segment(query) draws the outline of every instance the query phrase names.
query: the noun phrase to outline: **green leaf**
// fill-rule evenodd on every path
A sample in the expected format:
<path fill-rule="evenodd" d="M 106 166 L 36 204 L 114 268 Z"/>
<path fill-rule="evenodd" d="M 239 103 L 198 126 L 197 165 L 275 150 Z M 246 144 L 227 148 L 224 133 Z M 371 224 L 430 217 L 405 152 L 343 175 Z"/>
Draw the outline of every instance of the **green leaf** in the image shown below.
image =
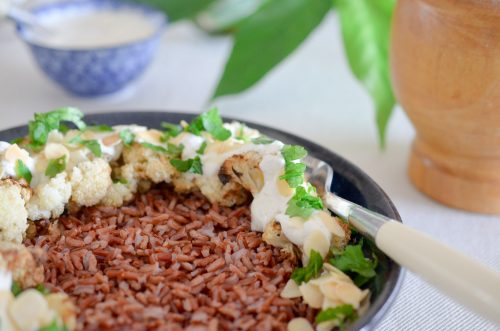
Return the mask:
<path fill-rule="evenodd" d="M 69 143 L 74 144 L 76 144 L 84 146 L 90 150 L 96 157 L 101 157 L 102 153 L 101 146 L 97 140 L 86 140 L 82 139 L 80 135 L 78 135 L 70 140 Z"/>
<path fill-rule="evenodd" d="M 316 317 L 315 321 L 317 324 L 328 321 L 337 321 L 340 328 L 342 329 L 345 322 L 351 322 L 357 319 L 357 315 L 356 311 L 352 305 L 348 304 L 343 304 L 345 305 L 340 305 L 334 308 L 329 308 L 320 312 Z"/>
<path fill-rule="evenodd" d="M 192 17 L 204 9 L 215 0 L 133 0 L 136 2 L 148 5 L 156 8 L 164 12 L 167 16 L 170 22 L 172 22 Z"/>
<path fill-rule="evenodd" d="M 331 0 L 273 0 L 266 2 L 252 15 L 240 24 L 234 38 L 234 46 L 225 67 L 224 72 L 212 98 L 241 92 L 249 88 L 261 79 L 273 68 L 294 51 L 321 22 L 331 7 Z"/>
<path fill-rule="evenodd" d="M 10 144 L 13 144 L 22 145 L 25 139 L 25 137 L 17 137 L 19 138 L 12 139 L 10 142 Z"/>
<path fill-rule="evenodd" d="M 167 142 L 170 138 L 178 136 L 182 131 L 183 130 L 181 126 L 179 125 L 169 123 L 165 122 L 162 122 L 161 125 L 165 130 L 163 134 L 162 139 L 163 142 Z"/>
<path fill-rule="evenodd" d="M 201 114 L 201 119 L 204 129 L 208 132 L 217 140 L 223 141 L 228 139 L 231 135 L 231 131 L 224 128 L 222 119 L 217 108 L 213 108 L 207 112 Z"/>
<path fill-rule="evenodd" d="M 58 320 L 54 319 L 51 324 L 44 326 L 39 329 L 39 331 L 69 331 L 69 329 L 64 325 L 58 325 L 57 321 Z"/>
<path fill-rule="evenodd" d="M 171 165 L 175 167 L 179 172 L 190 172 L 198 174 L 203 174 L 203 172 L 201 160 L 199 156 L 197 156 L 193 159 L 183 160 L 178 159 L 174 159 L 170 160 Z"/>
<path fill-rule="evenodd" d="M 22 291 L 22 289 L 19 283 L 15 281 L 13 281 L 11 287 L 11 291 L 14 296 L 18 296 Z"/>
<path fill-rule="evenodd" d="M 356 78 L 362 82 L 374 100 L 380 145 L 385 147 L 385 135 L 388 122 L 396 102 L 390 81 L 389 60 L 389 48 L 391 19 L 396 0 L 373 1 L 361 0 L 336 0 L 335 5 L 340 17 L 345 51 L 352 71 Z"/>
<path fill-rule="evenodd" d="M 43 284 L 38 284 L 35 288 L 37 291 L 44 295 L 46 295 L 50 294 L 50 290 L 46 288 Z"/>
<path fill-rule="evenodd" d="M 196 152 L 198 154 L 202 154 L 200 155 L 204 154 L 205 151 L 207 146 L 207 142 L 205 141 L 204 141 Z"/>
<path fill-rule="evenodd" d="M 127 147 L 132 145 L 134 141 L 135 137 L 135 135 L 130 129 L 126 129 L 122 131 L 121 131 L 119 135 L 124 145 L 127 146 Z"/>
<path fill-rule="evenodd" d="M 295 195 L 289 200 L 287 209 L 285 213 L 291 217 L 297 216 L 306 219 L 312 214 L 314 210 L 323 210 L 323 204 L 322 200 L 318 197 L 314 195 L 316 192 L 313 186 L 310 184 L 305 188 L 301 186 L 296 188 Z"/>
<path fill-rule="evenodd" d="M 251 140 L 252 142 L 253 143 L 258 145 L 261 144 L 265 145 L 266 144 L 270 144 L 274 142 L 274 140 L 264 135 L 262 135 L 258 137 Z"/>
<path fill-rule="evenodd" d="M 286 180 L 290 187 L 295 188 L 303 184 L 304 180 L 304 174 L 306 169 L 306 165 L 297 161 L 307 156 L 307 151 L 304 147 L 296 145 L 285 145 L 282 149 L 281 153 L 285 161 L 285 173 L 279 178 Z"/>
<path fill-rule="evenodd" d="M 167 149 L 161 146 L 152 144 L 150 143 L 145 142 L 141 143 L 142 146 L 149 149 L 154 151 L 158 153 L 162 153 L 167 154 Z"/>
<path fill-rule="evenodd" d="M 309 257 L 309 261 L 307 267 L 297 268 L 292 272 L 291 277 L 299 286 L 302 282 L 307 282 L 312 279 L 318 277 L 320 273 L 323 266 L 323 259 L 321 255 L 316 250 L 311 250 Z"/>
<path fill-rule="evenodd" d="M 23 178 L 28 182 L 26 183 L 30 184 L 32 179 L 32 174 L 28 167 L 26 166 L 22 160 L 18 159 L 16 161 L 15 170 L 17 177 L 22 178 Z"/>
<path fill-rule="evenodd" d="M 367 259 L 364 255 L 362 248 L 363 243 L 361 242 L 356 245 L 347 245 L 343 252 L 339 255 L 332 257 L 329 262 L 338 269 L 346 273 L 355 274 L 354 281 L 358 286 L 362 286 L 370 279 L 376 276 L 377 259 L 373 260 Z"/>
<path fill-rule="evenodd" d="M 282 148 L 281 152 L 286 162 L 290 162 L 301 159 L 307 156 L 307 151 L 304 147 L 296 145 L 286 145 Z"/>
<path fill-rule="evenodd" d="M 58 174 L 64 171 L 66 167 L 66 156 L 64 155 L 59 158 L 49 160 L 45 173 L 45 175 L 52 179 L 54 177 Z"/>
<path fill-rule="evenodd" d="M 167 148 L 158 145 L 150 144 L 152 143 L 143 142 L 141 145 L 158 153 L 168 154 L 172 157 L 180 157 L 184 148 L 184 145 L 180 144 L 181 145 L 177 145 L 169 143 L 167 144 Z"/>
<path fill-rule="evenodd" d="M 113 183 L 119 183 L 124 185 L 128 184 L 128 180 L 124 178 L 115 178 L 114 180 L 113 178 Z"/>
<path fill-rule="evenodd" d="M 245 142 L 248 141 L 248 137 L 245 134 L 245 127 L 247 127 L 243 124 L 241 124 L 237 132 L 236 131 L 235 139 Z"/>
<path fill-rule="evenodd" d="M 80 110 L 70 107 L 62 108 L 46 113 L 36 113 L 33 120 L 29 122 L 28 127 L 29 131 L 29 135 L 31 142 L 31 146 L 36 149 L 45 144 L 47 140 L 50 131 L 60 129 L 62 121 L 71 122 L 76 125 L 78 129 L 83 130 L 86 126 L 82 119 L 84 115 Z"/>
<path fill-rule="evenodd" d="M 113 128 L 107 125 L 95 125 L 91 126 L 87 126 L 85 129 L 86 131 L 99 132 L 113 132 Z"/>

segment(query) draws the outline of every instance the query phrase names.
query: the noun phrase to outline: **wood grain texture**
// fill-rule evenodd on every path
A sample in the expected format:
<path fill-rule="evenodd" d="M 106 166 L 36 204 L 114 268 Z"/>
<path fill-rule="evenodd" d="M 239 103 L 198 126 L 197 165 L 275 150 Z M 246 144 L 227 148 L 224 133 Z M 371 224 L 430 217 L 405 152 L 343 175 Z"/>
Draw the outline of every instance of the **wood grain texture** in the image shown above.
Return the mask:
<path fill-rule="evenodd" d="M 392 30 L 391 59 L 392 80 L 396 96 L 416 128 L 417 134 L 410 159 L 409 170 L 410 177 L 416 187 L 436 200 L 454 207 L 477 212 L 500 214 L 500 1 L 488 0 L 399 0 L 396 8 Z"/>

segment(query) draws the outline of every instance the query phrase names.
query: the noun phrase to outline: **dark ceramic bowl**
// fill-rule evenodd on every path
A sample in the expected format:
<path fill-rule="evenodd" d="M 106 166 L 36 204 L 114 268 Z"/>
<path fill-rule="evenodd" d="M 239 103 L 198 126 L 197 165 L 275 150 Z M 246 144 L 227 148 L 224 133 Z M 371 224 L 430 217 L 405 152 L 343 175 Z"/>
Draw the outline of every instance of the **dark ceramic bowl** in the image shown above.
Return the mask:
<path fill-rule="evenodd" d="M 261 125 L 250 123 L 245 121 L 250 127 L 255 128 L 269 136 L 289 144 L 297 144 L 305 147 L 311 155 L 329 163 L 335 171 L 332 186 L 332 191 L 344 198 L 396 220 L 401 221 L 400 217 L 394 205 L 382 189 L 367 175 L 357 167 L 336 154 L 310 141 L 288 133 Z M 371 251 L 377 256 L 379 262 L 376 278 L 368 285 L 372 293 L 371 305 L 366 313 L 348 328 L 349 331 L 360 330 L 372 330 L 385 314 L 393 302 L 402 282 L 403 275 L 402 268 L 372 245 Z M 166 112 L 114 112 L 110 113 L 89 115 L 84 118 L 86 122 L 92 124 L 106 124 L 110 125 L 125 124 L 137 124 L 159 129 L 162 121 L 177 123 L 183 120 L 190 121 L 195 115 L 189 114 Z M 8 141 L 27 134 L 27 127 L 23 126 L 6 130 L 0 132 L 0 141 Z"/>

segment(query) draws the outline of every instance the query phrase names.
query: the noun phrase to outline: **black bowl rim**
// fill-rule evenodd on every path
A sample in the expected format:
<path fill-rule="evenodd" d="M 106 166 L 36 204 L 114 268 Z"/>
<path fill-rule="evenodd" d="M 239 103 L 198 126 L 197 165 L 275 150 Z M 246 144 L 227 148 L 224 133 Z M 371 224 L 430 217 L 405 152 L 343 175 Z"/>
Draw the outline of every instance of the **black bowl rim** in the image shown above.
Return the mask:
<path fill-rule="evenodd" d="M 285 140 L 305 147 L 311 155 L 323 159 L 335 169 L 342 168 L 347 172 L 338 171 L 348 180 L 363 186 L 363 192 L 368 191 L 367 195 L 374 194 L 378 203 L 385 204 L 384 210 L 376 210 L 395 220 L 402 222 L 401 218 L 395 206 L 388 196 L 376 182 L 359 168 L 334 152 L 309 140 L 282 130 L 240 119 L 223 116 L 224 121 L 239 121 L 269 136 L 277 135 L 285 138 Z M 348 331 L 371 330 L 380 322 L 394 302 L 403 282 L 404 270 L 394 262 L 384 288 L 365 314 L 349 327 Z M 154 111 L 136 111 L 122 111 L 85 114 L 85 120 L 94 124 L 103 124 L 107 122 L 114 122 L 121 124 L 127 123 L 140 125 L 141 118 L 151 118 L 165 116 L 164 120 L 169 121 L 168 117 L 173 117 L 177 121 L 184 120 L 188 121 L 199 114 L 186 112 Z M 12 138 L 27 134 L 27 124 L 0 130 L 0 136 L 8 136 Z M 160 127 L 160 122 L 155 126 Z"/>
<path fill-rule="evenodd" d="M 95 3 L 98 4 L 109 4 L 124 8 L 132 8 L 142 12 L 147 15 L 158 17 L 159 22 L 153 33 L 145 37 L 136 40 L 105 46 L 89 48 L 70 47 L 66 48 L 60 47 L 53 47 L 42 44 L 32 40 L 26 36 L 25 30 L 28 28 L 19 23 L 16 24 L 16 30 L 19 37 L 27 44 L 33 47 L 54 51 L 77 53 L 84 53 L 102 51 L 111 51 L 131 47 L 150 42 L 160 37 L 166 28 L 169 22 L 167 15 L 163 12 L 155 8 L 142 3 L 135 3 L 128 1 L 106 0 L 84 0 L 75 2 L 70 0 L 61 0 L 56 2 L 37 5 L 30 9 L 31 12 L 36 15 L 44 11 L 63 6 L 69 6 Z"/>

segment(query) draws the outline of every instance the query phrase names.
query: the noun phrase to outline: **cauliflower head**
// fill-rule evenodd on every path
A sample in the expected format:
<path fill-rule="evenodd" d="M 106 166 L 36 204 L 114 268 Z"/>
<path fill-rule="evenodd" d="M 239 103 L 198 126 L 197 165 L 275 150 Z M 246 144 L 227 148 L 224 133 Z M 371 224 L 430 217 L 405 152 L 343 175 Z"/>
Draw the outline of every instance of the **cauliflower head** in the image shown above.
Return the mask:
<path fill-rule="evenodd" d="M 28 218 L 31 220 L 36 220 L 54 218 L 58 217 L 63 213 L 71 195 L 72 190 L 71 185 L 67 180 L 67 176 L 66 171 L 58 174 L 47 182 L 39 185 L 34 188 L 33 196 L 27 204 Z"/>
<path fill-rule="evenodd" d="M 103 199 L 112 183 L 111 176 L 111 168 L 106 160 L 98 158 L 91 161 L 86 161 L 79 164 L 73 169 L 70 177 L 70 181 L 72 188 L 72 192 L 71 201 L 75 203 L 79 206 L 92 206 L 98 204 Z"/>
<path fill-rule="evenodd" d="M 28 214 L 26 208 L 26 204 L 31 196 L 31 191 L 16 181 L 11 179 L 0 180 L 0 241 L 8 241 L 21 242 L 28 226 L 27 220 Z"/>
<path fill-rule="evenodd" d="M 175 168 L 170 164 L 170 160 L 167 156 L 140 145 L 136 144 L 132 148 L 128 148 L 123 151 L 123 159 L 125 164 L 132 166 L 138 179 L 146 179 L 156 183 L 165 182 L 170 183 L 173 176 L 176 172 Z"/>

